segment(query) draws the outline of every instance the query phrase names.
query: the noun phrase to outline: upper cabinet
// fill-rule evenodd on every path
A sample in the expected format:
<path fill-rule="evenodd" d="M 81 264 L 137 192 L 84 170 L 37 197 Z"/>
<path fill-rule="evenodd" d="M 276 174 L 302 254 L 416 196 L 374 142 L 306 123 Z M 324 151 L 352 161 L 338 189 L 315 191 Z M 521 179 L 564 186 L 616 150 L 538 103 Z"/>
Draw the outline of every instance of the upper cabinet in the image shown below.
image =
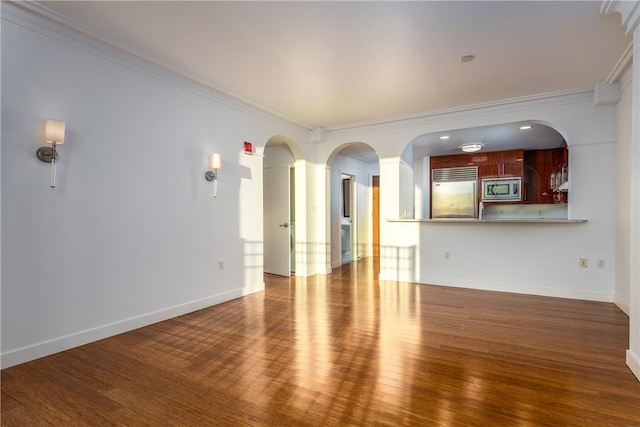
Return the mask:
<path fill-rule="evenodd" d="M 523 177 L 524 151 L 522 150 L 510 150 L 508 151 L 504 151 L 487 153 L 483 156 L 478 156 L 479 178 L 485 178 L 518 177 Z"/>
<path fill-rule="evenodd" d="M 476 166 L 475 155 L 469 154 L 461 154 L 457 155 L 434 156 L 430 158 L 431 169 L 437 169 L 459 167 L 472 166 Z"/>
<path fill-rule="evenodd" d="M 509 150 L 507 151 L 454 155 L 431 157 L 431 168 L 434 169 L 455 167 L 474 166 L 478 166 L 478 176 L 480 179 L 485 178 L 508 177 L 522 177 L 524 168 L 524 150 Z"/>

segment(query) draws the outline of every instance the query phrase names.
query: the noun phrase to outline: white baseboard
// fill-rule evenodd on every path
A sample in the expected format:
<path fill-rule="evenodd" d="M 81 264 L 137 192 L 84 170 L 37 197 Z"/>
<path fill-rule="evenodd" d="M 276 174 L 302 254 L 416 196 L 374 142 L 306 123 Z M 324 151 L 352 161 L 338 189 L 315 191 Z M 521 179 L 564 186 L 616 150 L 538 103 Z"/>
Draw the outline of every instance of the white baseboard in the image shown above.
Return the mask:
<path fill-rule="evenodd" d="M 613 301 L 615 305 L 619 308 L 628 316 L 630 316 L 630 303 L 627 301 L 621 298 L 616 294 Z"/>
<path fill-rule="evenodd" d="M 483 290 L 504 292 L 533 295 L 564 298 L 585 300 L 603 302 L 614 302 L 614 295 L 609 293 L 571 289 L 518 284 L 514 283 L 503 283 L 491 281 L 456 280 L 452 278 L 434 277 L 420 278 L 420 283 L 426 284 Z"/>
<path fill-rule="evenodd" d="M 0 367 L 3 369 L 73 348 L 116 335 L 199 310 L 225 302 L 247 295 L 264 290 L 264 283 L 250 288 L 237 289 L 218 294 L 153 312 L 115 322 L 94 328 L 82 331 L 3 353 L 0 357 Z"/>
<path fill-rule="evenodd" d="M 640 382 L 640 357 L 634 354 L 631 350 L 627 350 L 626 355 L 626 363 L 627 365 L 635 376 Z"/>

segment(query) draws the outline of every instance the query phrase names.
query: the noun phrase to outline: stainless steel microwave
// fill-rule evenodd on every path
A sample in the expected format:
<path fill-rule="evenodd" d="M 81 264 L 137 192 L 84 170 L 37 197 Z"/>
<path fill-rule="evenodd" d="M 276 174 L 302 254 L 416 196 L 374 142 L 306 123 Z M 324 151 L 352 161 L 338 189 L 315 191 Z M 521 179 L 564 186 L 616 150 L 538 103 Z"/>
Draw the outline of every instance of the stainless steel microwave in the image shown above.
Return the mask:
<path fill-rule="evenodd" d="M 521 178 L 509 177 L 511 178 L 496 178 L 482 179 L 482 202 L 493 202 L 521 201 Z"/>

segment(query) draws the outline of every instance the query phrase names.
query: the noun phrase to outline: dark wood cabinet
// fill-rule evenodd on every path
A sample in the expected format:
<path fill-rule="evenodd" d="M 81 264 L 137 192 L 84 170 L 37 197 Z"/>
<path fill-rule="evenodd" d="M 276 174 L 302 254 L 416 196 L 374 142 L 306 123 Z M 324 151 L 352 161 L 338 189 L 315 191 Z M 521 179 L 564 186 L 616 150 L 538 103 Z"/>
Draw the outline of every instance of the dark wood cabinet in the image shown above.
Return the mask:
<path fill-rule="evenodd" d="M 431 157 L 431 169 L 472 166 L 479 166 L 479 178 L 504 177 L 521 177 L 523 169 L 524 150 L 509 150 L 507 151 L 453 155 Z"/>
<path fill-rule="evenodd" d="M 524 165 L 524 150 L 509 150 L 497 152 L 486 153 L 484 162 L 479 163 L 479 174 L 480 178 L 522 177 Z"/>
<path fill-rule="evenodd" d="M 431 169 L 473 166 L 478 166 L 478 200 L 481 200 L 481 180 L 485 178 L 522 177 L 522 203 L 537 204 L 566 203 L 568 199 L 567 191 L 558 191 L 557 187 L 568 178 L 568 151 L 566 147 L 556 149 L 534 150 L 512 150 L 496 152 L 466 154 L 430 157 Z"/>
<path fill-rule="evenodd" d="M 508 177 L 522 177 L 524 165 L 524 150 L 509 150 L 507 151 L 454 155 L 431 157 L 431 169 L 472 166 L 477 166 L 479 179 L 485 178 Z"/>
<path fill-rule="evenodd" d="M 456 167 L 464 167 L 477 165 L 474 160 L 474 155 L 466 154 L 461 154 L 457 155 L 436 156 L 430 158 L 431 169 L 451 168 Z"/>
<path fill-rule="evenodd" d="M 523 191 L 524 203 L 536 203 L 540 204 L 563 203 L 567 202 L 567 191 L 558 191 L 557 189 L 568 177 L 568 151 L 566 147 L 564 148 L 525 151 L 524 156 Z"/>

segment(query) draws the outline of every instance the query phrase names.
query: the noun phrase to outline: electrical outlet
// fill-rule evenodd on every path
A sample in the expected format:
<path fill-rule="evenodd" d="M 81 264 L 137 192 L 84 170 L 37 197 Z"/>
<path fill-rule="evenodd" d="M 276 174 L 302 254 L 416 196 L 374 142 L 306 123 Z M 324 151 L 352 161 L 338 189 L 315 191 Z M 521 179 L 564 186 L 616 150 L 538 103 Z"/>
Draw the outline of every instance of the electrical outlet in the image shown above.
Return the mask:
<path fill-rule="evenodd" d="M 597 262 L 597 268 L 602 269 L 606 268 L 605 267 L 605 260 L 603 259 L 599 259 Z"/>
<path fill-rule="evenodd" d="M 444 254 L 444 258 L 445 260 L 449 260 L 450 258 L 450 254 L 449 252 L 445 252 Z"/>
<path fill-rule="evenodd" d="M 580 258 L 579 260 L 579 264 L 581 268 L 587 268 L 588 266 L 588 262 L 587 258 Z"/>

